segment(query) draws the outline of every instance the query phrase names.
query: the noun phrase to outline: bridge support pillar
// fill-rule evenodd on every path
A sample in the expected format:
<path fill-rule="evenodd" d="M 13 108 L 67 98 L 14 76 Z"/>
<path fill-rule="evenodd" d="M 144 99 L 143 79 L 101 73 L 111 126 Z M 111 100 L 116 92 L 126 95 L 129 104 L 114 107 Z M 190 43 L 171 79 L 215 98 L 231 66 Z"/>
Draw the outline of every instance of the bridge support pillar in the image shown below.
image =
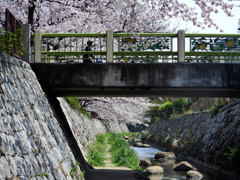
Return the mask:
<path fill-rule="evenodd" d="M 183 30 L 179 30 L 178 33 L 178 62 L 180 63 L 184 63 L 185 59 L 185 31 Z"/>
<path fill-rule="evenodd" d="M 41 30 L 36 30 L 35 32 L 35 36 L 34 45 L 35 47 L 34 52 L 35 50 L 34 59 L 35 63 L 41 63 L 42 51 L 42 43 Z"/>
<path fill-rule="evenodd" d="M 107 63 L 109 63 L 113 62 L 113 30 L 107 30 L 106 34 L 107 38 L 106 49 L 107 47 L 106 56 Z"/>
<path fill-rule="evenodd" d="M 22 35 L 22 39 L 24 47 L 23 54 L 23 60 L 29 63 L 32 63 L 31 56 L 31 46 L 30 48 L 31 40 L 31 32 L 30 28 L 31 28 L 30 24 L 23 24 L 22 31 L 23 32 Z"/>

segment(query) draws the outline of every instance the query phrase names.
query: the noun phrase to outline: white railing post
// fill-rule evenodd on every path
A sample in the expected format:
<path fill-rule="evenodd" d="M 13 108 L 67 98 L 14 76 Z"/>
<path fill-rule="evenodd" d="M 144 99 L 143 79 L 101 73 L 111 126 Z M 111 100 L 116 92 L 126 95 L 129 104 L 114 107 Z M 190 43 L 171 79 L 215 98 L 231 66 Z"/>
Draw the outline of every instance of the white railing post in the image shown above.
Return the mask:
<path fill-rule="evenodd" d="M 106 59 L 107 63 L 109 63 L 113 62 L 113 30 L 107 30 L 106 34 L 107 38 L 106 49 Z"/>
<path fill-rule="evenodd" d="M 184 63 L 185 59 L 185 31 L 183 30 L 179 30 L 178 33 L 178 62 L 180 63 Z"/>
<path fill-rule="evenodd" d="M 35 63 L 41 63 L 42 51 L 42 43 L 41 30 L 35 30 L 35 34 L 34 47 L 35 54 L 34 56 L 35 60 Z"/>

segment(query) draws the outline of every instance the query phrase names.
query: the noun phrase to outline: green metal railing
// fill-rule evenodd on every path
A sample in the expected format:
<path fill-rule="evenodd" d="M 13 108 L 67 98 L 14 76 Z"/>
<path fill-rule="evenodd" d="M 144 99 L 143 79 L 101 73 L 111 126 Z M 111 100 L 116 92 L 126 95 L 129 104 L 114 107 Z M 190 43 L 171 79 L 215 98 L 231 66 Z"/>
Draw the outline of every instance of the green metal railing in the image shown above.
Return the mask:
<path fill-rule="evenodd" d="M 189 39 L 190 49 L 190 51 L 185 53 L 185 59 L 190 62 L 192 61 L 203 62 L 209 61 L 212 62 L 228 62 L 239 63 L 240 57 L 240 35 L 238 34 L 186 34 L 185 37 Z"/>
<path fill-rule="evenodd" d="M 156 63 L 201 62 L 232 62 L 239 63 L 240 57 L 240 34 L 185 34 L 183 30 L 176 33 L 113 33 L 113 31 L 109 30 L 105 33 L 46 33 L 42 33 L 38 29 L 34 35 L 35 39 L 35 62 L 55 63 L 56 62 L 83 62 L 83 54 L 91 54 L 94 56 L 94 60 L 98 59 L 102 62 L 149 63 Z M 89 40 L 93 42 L 92 51 L 85 51 L 85 48 Z"/>
<path fill-rule="evenodd" d="M 177 39 L 178 34 L 174 33 L 145 33 L 133 34 L 119 33 L 113 35 L 114 39 L 114 46 L 113 59 L 117 62 L 138 62 L 142 63 L 151 62 L 151 63 L 158 62 L 158 63 L 163 62 L 177 62 L 178 60 L 178 53 L 173 51 L 173 38 Z"/>
<path fill-rule="evenodd" d="M 57 34 L 47 33 L 42 33 L 41 36 L 42 51 L 41 52 L 41 62 L 67 62 L 76 61 L 81 62 L 84 54 L 92 54 L 98 59 L 102 59 L 102 60 L 106 59 L 106 34 L 94 34 L 90 33 L 86 34 L 78 33 L 63 34 L 61 33 Z M 86 45 L 88 40 L 93 41 L 94 45 L 91 52 L 89 51 L 84 51 Z"/>

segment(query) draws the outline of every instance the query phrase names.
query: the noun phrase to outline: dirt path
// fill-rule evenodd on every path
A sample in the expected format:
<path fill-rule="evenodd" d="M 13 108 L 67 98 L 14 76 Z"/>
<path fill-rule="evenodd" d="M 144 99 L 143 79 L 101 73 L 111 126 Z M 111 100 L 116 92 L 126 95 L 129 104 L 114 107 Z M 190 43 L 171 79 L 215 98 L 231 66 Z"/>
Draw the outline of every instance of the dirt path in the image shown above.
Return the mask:
<path fill-rule="evenodd" d="M 114 167 L 116 166 L 112 163 L 111 159 L 111 155 L 109 151 L 111 147 L 108 143 L 106 143 L 105 158 L 104 163 L 105 161 L 106 167 Z"/>
<path fill-rule="evenodd" d="M 86 175 L 86 180 L 134 180 L 138 179 L 141 180 L 145 180 L 149 178 L 147 178 L 143 176 L 139 173 L 130 169 L 131 168 L 123 167 L 117 167 L 112 163 L 111 159 L 111 155 L 109 152 L 109 150 L 111 146 L 107 143 L 106 142 L 106 150 L 104 159 L 105 159 L 104 161 L 106 165 L 106 167 L 94 167 L 94 169 L 89 170 Z M 107 140 L 105 141 L 107 142 Z"/>

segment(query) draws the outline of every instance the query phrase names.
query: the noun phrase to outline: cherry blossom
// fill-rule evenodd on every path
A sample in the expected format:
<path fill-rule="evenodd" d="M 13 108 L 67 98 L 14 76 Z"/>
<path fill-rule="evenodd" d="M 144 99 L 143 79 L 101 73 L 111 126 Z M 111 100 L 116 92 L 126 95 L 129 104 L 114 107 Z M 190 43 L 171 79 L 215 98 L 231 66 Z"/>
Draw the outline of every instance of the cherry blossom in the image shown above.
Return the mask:
<path fill-rule="evenodd" d="M 214 27 L 219 30 L 218 26 L 211 18 L 213 14 L 223 11 L 228 16 L 233 16 L 232 11 L 234 7 L 240 7 L 239 0 L 188 0 L 194 2 L 195 6 L 191 7 L 182 0 L 2 0 L 0 4 L 0 24 L 3 25 L 5 8 L 7 8 L 19 19 L 24 23 L 30 23 L 32 26 L 32 30 L 39 29 L 43 30 L 45 32 L 77 32 L 81 33 L 98 32 L 104 32 L 108 29 L 121 32 L 170 32 L 169 23 L 169 18 L 181 18 L 182 20 L 192 22 L 195 27 L 205 28 Z M 199 16 L 198 12 L 199 8 L 201 13 Z"/>

